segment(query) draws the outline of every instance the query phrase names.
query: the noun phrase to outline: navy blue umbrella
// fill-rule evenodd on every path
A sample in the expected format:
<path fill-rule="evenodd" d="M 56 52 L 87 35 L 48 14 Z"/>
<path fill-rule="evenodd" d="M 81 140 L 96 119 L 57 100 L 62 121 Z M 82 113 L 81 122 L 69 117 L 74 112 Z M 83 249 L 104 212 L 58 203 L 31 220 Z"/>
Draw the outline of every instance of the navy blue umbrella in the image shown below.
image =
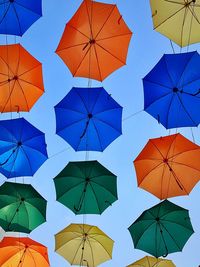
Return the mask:
<path fill-rule="evenodd" d="M 200 55 L 196 52 L 189 52 L 191 53 L 173 54 L 168 54 L 164 55 L 152 70 L 147 74 L 143 80 L 144 90 L 144 109 L 157 120 L 168 129 L 172 128 L 197 126 L 200 122 Z"/>
<path fill-rule="evenodd" d="M 62 101 L 55 106 L 57 128 L 56 126 L 56 133 L 69 143 L 76 151 L 102 151 L 113 141 L 122 134 L 121 126 L 122 122 L 122 108 L 102 87 L 98 88 L 77 88 L 73 87 L 70 91 L 64 98 Z"/>
<path fill-rule="evenodd" d="M 33 176 L 38 169 L 48 158 L 46 148 L 45 138 L 44 134 L 23 118 L 18 119 L 0 121 L 0 172 L 8 178 L 16 177 L 21 176 Z"/>
<path fill-rule="evenodd" d="M 0 0 L 0 33 L 3 34 L 22 36 L 27 29 L 37 20 L 42 16 L 42 5 L 41 0 Z"/>

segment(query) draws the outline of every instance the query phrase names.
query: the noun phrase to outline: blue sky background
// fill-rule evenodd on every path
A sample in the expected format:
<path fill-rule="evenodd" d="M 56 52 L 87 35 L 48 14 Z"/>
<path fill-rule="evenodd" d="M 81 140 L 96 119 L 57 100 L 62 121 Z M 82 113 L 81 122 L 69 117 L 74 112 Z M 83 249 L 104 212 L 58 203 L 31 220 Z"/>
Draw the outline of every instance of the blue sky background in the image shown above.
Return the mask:
<path fill-rule="evenodd" d="M 123 267 L 147 255 L 144 251 L 134 249 L 131 237 L 127 229 L 144 210 L 158 203 L 159 199 L 137 187 L 135 172 L 133 166 L 133 161 L 149 139 L 169 134 L 162 125 L 158 124 L 152 117 L 144 112 L 127 119 L 130 115 L 143 109 L 143 94 L 142 79 L 158 61 L 164 53 L 173 53 L 169 40 L 153 30 L 149 0 L 136 1 L 132 0 L 103 0 L 107 3 L 116 3 L 125 20 L 133 33 L 128 55 L 127 64 L 104 80 L 102 85 L 123 108 L 123 135 L 111 144 L 103 153 L 95 152 L 89 152 L 89 159 L 98 161 L 118 176 L 118 192 L 119 200 L 116 202 L 101 215 L 86 215 L 86 223 L 96 225 L 115 241 L 112 260 L 100 265 L 104 267 Z M 67 93 L 74 86 L 86 87 L 88 82 L 85 78 L 73 78 L 68 69 L 61 60 L 54 52 L 59 42 L 66 23 L 80 5 L 81 0 L 43 0 L 43 16 L 26 32 L 22 38 L 8 37 L 8 43 L 19 42 L 43 64 L 43 69 L 45 92 L 29 113 L 20 114 L 41 130 L 46 133 L 46 137 L 49 159 L 32 178 L 24 178 L 25 183 L 31 183 L 48 201 L 47 222 L 32 232 L 29 237 L 48 246 L 51 267 L 65 267 L 70 266 L 63 258 L 54 252 L 54 235 L 71 223 L 82 223 L 82 216 L 75 216 L 71 211 L 55 200 L 55 192 L 53 179 L 66 165 L 70 161 L 85 160 L 85 152 L 75 152 L 65 141 L 55 134 L 55 120 L 54 107 Z M 200 263 L 200 226 L 199 219 L 200 208 L 199 204 L 200 184 L 198 184 L 189 196 L 174 198 L 170 200 L 190 210 L 190 215 L 195 232 L 186 245 L 182 253 L 169 254 L 168 258 L 173 260 L 176 265 L 182 267 L 197 267 Z M 181 133 L 192 140 L 191 129 L 180 129 Z M 200 143 L 200 134 L 198 128 L 194 128 L 195 143 Z M 11 118 L 11 114 L 2 114 L 1 119 Z M 6 43 L 5 36 L 0 36 L 1 45 Z M 197 44 L 189 48 L 190 51 L 199 49 Z M 102 84 L 93 81 L 91 86 L 98 86 Z M 24 182 L 22 178 L 18 178 L 12 181 Z M 0 182 L 4 182 L 5 178 L 1 175 Z M 176 53 L 180 51 L 179 47 L 175 46 Z M 12 117 L 18 117 L 17 113 Z"/>

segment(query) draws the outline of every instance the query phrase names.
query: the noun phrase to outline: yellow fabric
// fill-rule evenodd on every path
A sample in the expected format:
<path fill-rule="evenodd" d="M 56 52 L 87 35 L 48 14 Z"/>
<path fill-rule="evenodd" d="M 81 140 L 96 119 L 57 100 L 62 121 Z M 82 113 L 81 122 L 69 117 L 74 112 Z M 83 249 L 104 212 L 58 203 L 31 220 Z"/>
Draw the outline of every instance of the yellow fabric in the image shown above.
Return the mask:
<path fill-rule="evenodd" d="M 72 265 L 74 265 L 94 267 L 112 258 L 112 252 L 114 241 L 108 237 L 105 233 L 101 231 L 98 227 L 84 224 L 72 224 L 67 227 L 55 235 L 56 246 L 55 247 L 55 251 L 66 259 Z"/>
<path fill-rule="evenodd" d="M 146 256 L 148 257 L 145 257 L 126 267 L 175 267 L 175 266 L 172 261 L 158 258 L 158 259 L 154 257 Z"/>
<path fill-rule="evenodd" d="M 182 47 L 187 46 L 187 45 L 200 42 L 200 10 L 199 6 L 200 4 L 200 0 L 196 0 L 194 3 L 192 0 L 150 0 L 152 12 L 152 16 L 155 30 L 159 32 L 167 37 Z"/>

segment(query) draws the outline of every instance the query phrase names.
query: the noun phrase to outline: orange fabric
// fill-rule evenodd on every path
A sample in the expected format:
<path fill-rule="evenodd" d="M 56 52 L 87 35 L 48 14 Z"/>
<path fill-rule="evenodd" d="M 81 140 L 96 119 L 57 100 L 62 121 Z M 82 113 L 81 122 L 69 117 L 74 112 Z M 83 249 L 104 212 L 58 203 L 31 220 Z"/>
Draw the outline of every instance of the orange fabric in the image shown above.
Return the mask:
<path fill-rule="evenodd" d="M 42 67 L 41 63 L 32 56 L 19 44 L 15 44 L 13 45 L 1 45 L 0 48 L 0 112 L 10 112 L 29 111 L 34 104 L 43 93 L 44 91 L 43 81 L 42 74 Z"/>
<path fill-rule="evenodd" d="M 70 70 L 73 76 L 84 77 L 90 78 L 102 81 L 104 79 L 115 70 L 126 64 L 126 60 L 129 44 L 132 34 L 120 14 L 116 5 L 101 3 L 89 0 L 84 0 L 80 7 L 70 21 L 66 25 L 63 35 L 56 51 L 56 52 L 63 60 Z"/>
<path fill-rule="evenodd" d="M 5 237 L 0 243 L 0 266 L 2 267 L 6 267 L 10 266 L 15 267 L 48 267 L 50 266 L 47 253 L 47 248 L 39 243 L 36 242 L 28 238 Z"/>
<path fill-rule="evenodd" d="M 171 197 L 189 194 L 195 185 L 200 179 L 200 147 L 187 139 L 180 134 L 176 134 L 160 138 L 150 139 L 144 148 L 135 160 L 134 163 L 136 171 L 138 186 L 148 191 L 161 199 L 165 199 Z"/>

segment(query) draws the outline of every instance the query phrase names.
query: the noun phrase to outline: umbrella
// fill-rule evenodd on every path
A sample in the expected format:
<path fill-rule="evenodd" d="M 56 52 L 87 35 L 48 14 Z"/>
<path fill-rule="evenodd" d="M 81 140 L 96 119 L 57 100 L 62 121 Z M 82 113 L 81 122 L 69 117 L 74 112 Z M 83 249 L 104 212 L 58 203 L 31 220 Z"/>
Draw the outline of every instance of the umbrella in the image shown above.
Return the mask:
<path fill-rule="evenodd" d="M 200 57 L 197 52 L 189 52 L 191 53 L 173 54 L 168 54 L 164 55 L 152 70 L 147 74 L 143 80 L 144 90 L 144 107 L 145 111 L 155 118 L 168 129 L 180 127 L 197 126 L 200 122 L 200 115 L 198 111 L 200 107 Z"/>
<path fill-rule="evenodd" d="M 73 87 L 67 95 L 55 106 L 56 120 L 56 133 L 69 143 L 76 151 L 102 151 L 118 137 L 122 134 L 122 108 L 102 87 L 96 88 L 79 88 Z"/>
<path fill-rule="evenodd" d="M 21 176 L 33 176 L 38 169 L 48 158 L 46 149 L 45 138 L 44 134 L 23 118 L 18 119 L 6 120 L 0 121 L 0 172 L 8 178 L 16 177 Z"/>
<path fill-rule="evenodd" d="M 95 267 L 104 262 L 112 258 L 112 252 L 114 241 L 108 237 L 105 233 L 101 231 L 98 227 L 85 224 L 71 224 L 60 232 L 55 235 L 55 239 L 56 243 L 55 251 L 63 257 L 72 265 L 77 265 L 84 266 Z"/>
<path fill-rule="evenodd" d="M 175 267 L 175 266 L 171 260 L 167 260 L 159 258 L 152 257 L 148 256 L 145 257 L 139 260 L 128 266 L 126 267 Z"/>
<path fill-rule="evenodd" d="M 73 76 L 84 77 L 90 78 L 102 81 L 110 74 L 119 68 L 126 64 L 126 60 L 128 48 L 132 33 L 127 26 L 124 21 L 121 14 L 120 14 L 116 5 L 101 3 L 89 0 L 84 0 L 75 14 L 67 24 L 64 31 L 56 52 L 63 60 L 70 70 Z"/>
<path fill-rule="evenodd" d="M 47 202 L 31 185 L 15 183 L 5 182 L 0 188 L 0 226 L 6 231 L 29 233 L 40 225 L 46 221 L 46 208 Z"/>
<path fill-rule="evenodd" d="M 97 161 L 81 161 L 79 162 L 69 162 L 67 166 L 54 178 L 57 196 L 57 200 L 72 210 L 76 214 L 100 214 L 115 201 L 117 200 L 117 193 L 116 176 L 108 170 Z"/>
<path fill-rule="evenodd" d="M 200 179 L 200 147 L 190 141 L 180 134 L 176 134 L 168 136 L 152 139 L 150 139 L 144 148 L 135 160 L 134 163 L 137 176 L 138 186 L 150 192 L 161 199 L 183 195 L 188 195 L 196 184 Z"/>
<path fill-rule="evenodd" d="M 132 237 L 135 248 L 142 250 L 151 254 L 156 257 L 165 256 L 172 252 L 182 251 L 183 247 L 194 231 L 191 224 L 188 210 L 185 209 L 172 203 L 167 200 L 165 200 L 155 206 L 143 212 L 142 214 L 129 228 L 130 233 Z"/>
<path fill-rule="evenodd" d="M 29 111 L 38 99 L 44 92 L 43 80 L 42 75 L 42 67 L 41 63 L 37 60 L 30 54 L 19 44 L 12 45 L 0 45 L 0 67 L 1 71 L 0 76 L 0 112 L 10 112 Z"/>
<path fill-rule="evenodd" d="M 199 35 L 200 27 L 200 13 L 199 9 L 200 1 L 198 0 L 180 0 L 176 1 L 164 0 L 150 0 L 152 12 L 153 22 L 155 30 L 159 32 L 175 42 L 177 44 L 182 47 L 187 46 L 194 43 L 200 42 L 200 33 Z"/>
<path fill-rule="evenodd" d="M 1 7 L 0 12 L 0 34 L 4 34 L 22 36 L 30 26 L 42 16 L 42 5 L 41 0 L 31 0 L 27 1 L 21 0 L 1 0 L 0 3 Z"/>
<path fill-rule="evenodd" d="M 13 266 L 14 267 L 48 267 L 50 266 L 47 252 L 47 248 L 41 244 L 28 238 L 16 237 L 17 238 L 11 237 L 5 237 L 0 243 L 0 266 L 3 267 Z"/>

